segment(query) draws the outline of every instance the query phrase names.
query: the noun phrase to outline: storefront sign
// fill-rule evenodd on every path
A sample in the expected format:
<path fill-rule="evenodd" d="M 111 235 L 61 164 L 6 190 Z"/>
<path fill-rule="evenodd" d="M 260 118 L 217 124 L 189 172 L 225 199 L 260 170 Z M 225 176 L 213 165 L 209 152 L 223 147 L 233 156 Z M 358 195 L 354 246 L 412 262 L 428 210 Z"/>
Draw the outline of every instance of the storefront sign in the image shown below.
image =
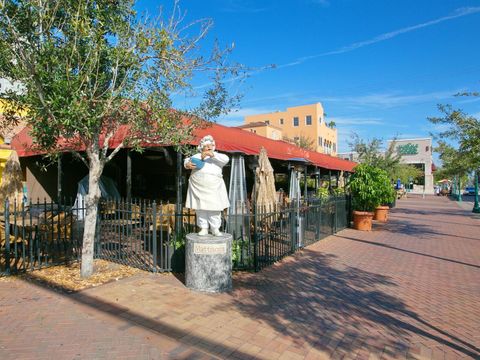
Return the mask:
<path fill-rule="evenodd" d="M 418 153 L 418 144 L 417 144 L 407 143 L 409 144 L 402 145 L 398 145 L 397 147 L 397 151 L 399 155 L 417 155 Z"/>

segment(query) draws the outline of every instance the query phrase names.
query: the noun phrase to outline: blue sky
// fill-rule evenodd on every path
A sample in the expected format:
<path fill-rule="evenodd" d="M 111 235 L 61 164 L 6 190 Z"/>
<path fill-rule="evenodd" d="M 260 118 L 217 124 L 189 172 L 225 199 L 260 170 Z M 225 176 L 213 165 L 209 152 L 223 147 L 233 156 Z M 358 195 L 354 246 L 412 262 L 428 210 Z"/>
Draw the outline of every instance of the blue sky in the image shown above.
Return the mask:
<path fill-rule="evenodd" d="M 243 98 L 238 109 L 217 122 L 232 126 L 241 124 L 244 115 L 284 109 L 291 106 L 322 102 L 328 119 L 337 122 L 340 152 L 348 150 L 347 142 L 353 131 L 365 138 L 377 137 L 388 139 L 396 135 L 401 138 L 426 137 L 431 131 L 440 130 L 428 122 L 427 117 L 438 115 L 436 103 L 449 103 L 480 117 L 480 98 L 473 99 L 453 96 L 460 91 L 480 91 L 480 1 L 440 0 L 356 0 L 267 0 L 261 1 L 239 0 L 182 0 L 179 5 L 187 12 L 186 21 L 209 17 L 215 22 L 206 43 L 207 48 L 215 38 L 223 45 L 234 43 L 235 47 L 230 59 L 250 67 L 259 69 L 269 64 L 275 64 L 277 68 L 254 72 L 243 84 L 229 83 L 230 90 L 243 92 Z M 156 14 L 160 5 L 171 7 L 171 2 L 140 0 L 137 4 L 138 10 Z M 196 85 L 201 87 L 206 80 L 196 79 Z"/>

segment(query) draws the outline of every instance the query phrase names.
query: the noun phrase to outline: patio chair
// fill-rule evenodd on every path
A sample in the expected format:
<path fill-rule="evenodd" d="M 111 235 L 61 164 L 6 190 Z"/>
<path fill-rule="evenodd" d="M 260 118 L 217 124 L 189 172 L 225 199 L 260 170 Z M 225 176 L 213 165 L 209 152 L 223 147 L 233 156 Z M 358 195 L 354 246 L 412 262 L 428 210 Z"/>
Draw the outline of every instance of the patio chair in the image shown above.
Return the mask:
<path fill-rule="evenodd" d="M 99 208 L 102 210 L 100 210 L 103 217 L 112 216 L 116 215 L 115 214 L 116 208 L 116 202 L 111 200 L 107 201 L 103 201 L 102 203 L 102 206 Z"/>
<path fill-rule="evenodd" d="M 72 232 L 72 225 L 76 218 L 71 214 L 62 211 L 55 215 L 54 216 L 48 215 L 45 219 L 43 223 L 39 225 L 39 229 L 41 234 L 49 241 L 54 241 L 58 239 L 63 240 L 70 240 Z"/>
<path fill-rule="evenodd" d="M 168 204 L 157 204 L 156 207 L 156 224 L 155 224 L 157 231 L 165 231 L 170 235 L 172 232 L 175 225 L 175 211 L 176 209 L 175 204 L 166 203 Z M 146 220 L 151 223 L 153 220 L 153 215 L 152 208 L 149 208 L 147 212 Z M 153 228 L 153 224 L 151 224 L 150 227 L 151 231 Z"/>
<path fill-rule="evenodd" d="M 3 249 L 6 247 L 6 234 L 5 227 L 2 223 L 2 225 L 0 225 L 0 248 Z M 15 236 L 12 234 L 9 235 L 9 240 L 11 247 L 15 244 L 15 242 L 18 244 L 23 243 L 25 246 L 28 242 L 19 236 Z"/>
<path fill-rule="evenodd" d="M 195 231 L 196 221 L 196 213 L 194 209 L 183 208 L 182 215 L 183 213 L 182 220 L 182 225 L 184 229 L 187 229 L 187 231 Z"/>

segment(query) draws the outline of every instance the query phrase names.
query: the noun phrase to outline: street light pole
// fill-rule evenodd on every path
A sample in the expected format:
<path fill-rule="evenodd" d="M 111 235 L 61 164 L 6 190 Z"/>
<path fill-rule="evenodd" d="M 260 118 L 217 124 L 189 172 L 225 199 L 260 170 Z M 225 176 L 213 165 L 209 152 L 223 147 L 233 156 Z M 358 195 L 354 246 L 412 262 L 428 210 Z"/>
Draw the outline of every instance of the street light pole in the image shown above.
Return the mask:
<path fill-rule="evenodd" d="M 478 193 L 479 187 L 478 180 L 479 176 L 479 172 L 478 169 L 475 173 L 475 183 L 474 181 L 475 187 L 475 199 L 474 206 L 472 210 L 473 213 L 480 213 L 479 198 Z"/>

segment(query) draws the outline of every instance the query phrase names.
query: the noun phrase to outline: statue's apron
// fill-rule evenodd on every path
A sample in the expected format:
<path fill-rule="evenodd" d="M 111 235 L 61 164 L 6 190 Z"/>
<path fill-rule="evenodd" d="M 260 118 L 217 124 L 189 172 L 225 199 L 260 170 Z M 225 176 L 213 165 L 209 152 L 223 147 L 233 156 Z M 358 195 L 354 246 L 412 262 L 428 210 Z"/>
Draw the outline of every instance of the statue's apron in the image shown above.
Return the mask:
<path fill-rule="evenodd" d="M 230 206 L 225 184 L 222 175 L 215 175 L 207 173 L 203 173 L 200 169 L 196 171 L 193 171 L 189 179 L 189 183 L 185 208 L 200 210 L 221 211 Z"/>

